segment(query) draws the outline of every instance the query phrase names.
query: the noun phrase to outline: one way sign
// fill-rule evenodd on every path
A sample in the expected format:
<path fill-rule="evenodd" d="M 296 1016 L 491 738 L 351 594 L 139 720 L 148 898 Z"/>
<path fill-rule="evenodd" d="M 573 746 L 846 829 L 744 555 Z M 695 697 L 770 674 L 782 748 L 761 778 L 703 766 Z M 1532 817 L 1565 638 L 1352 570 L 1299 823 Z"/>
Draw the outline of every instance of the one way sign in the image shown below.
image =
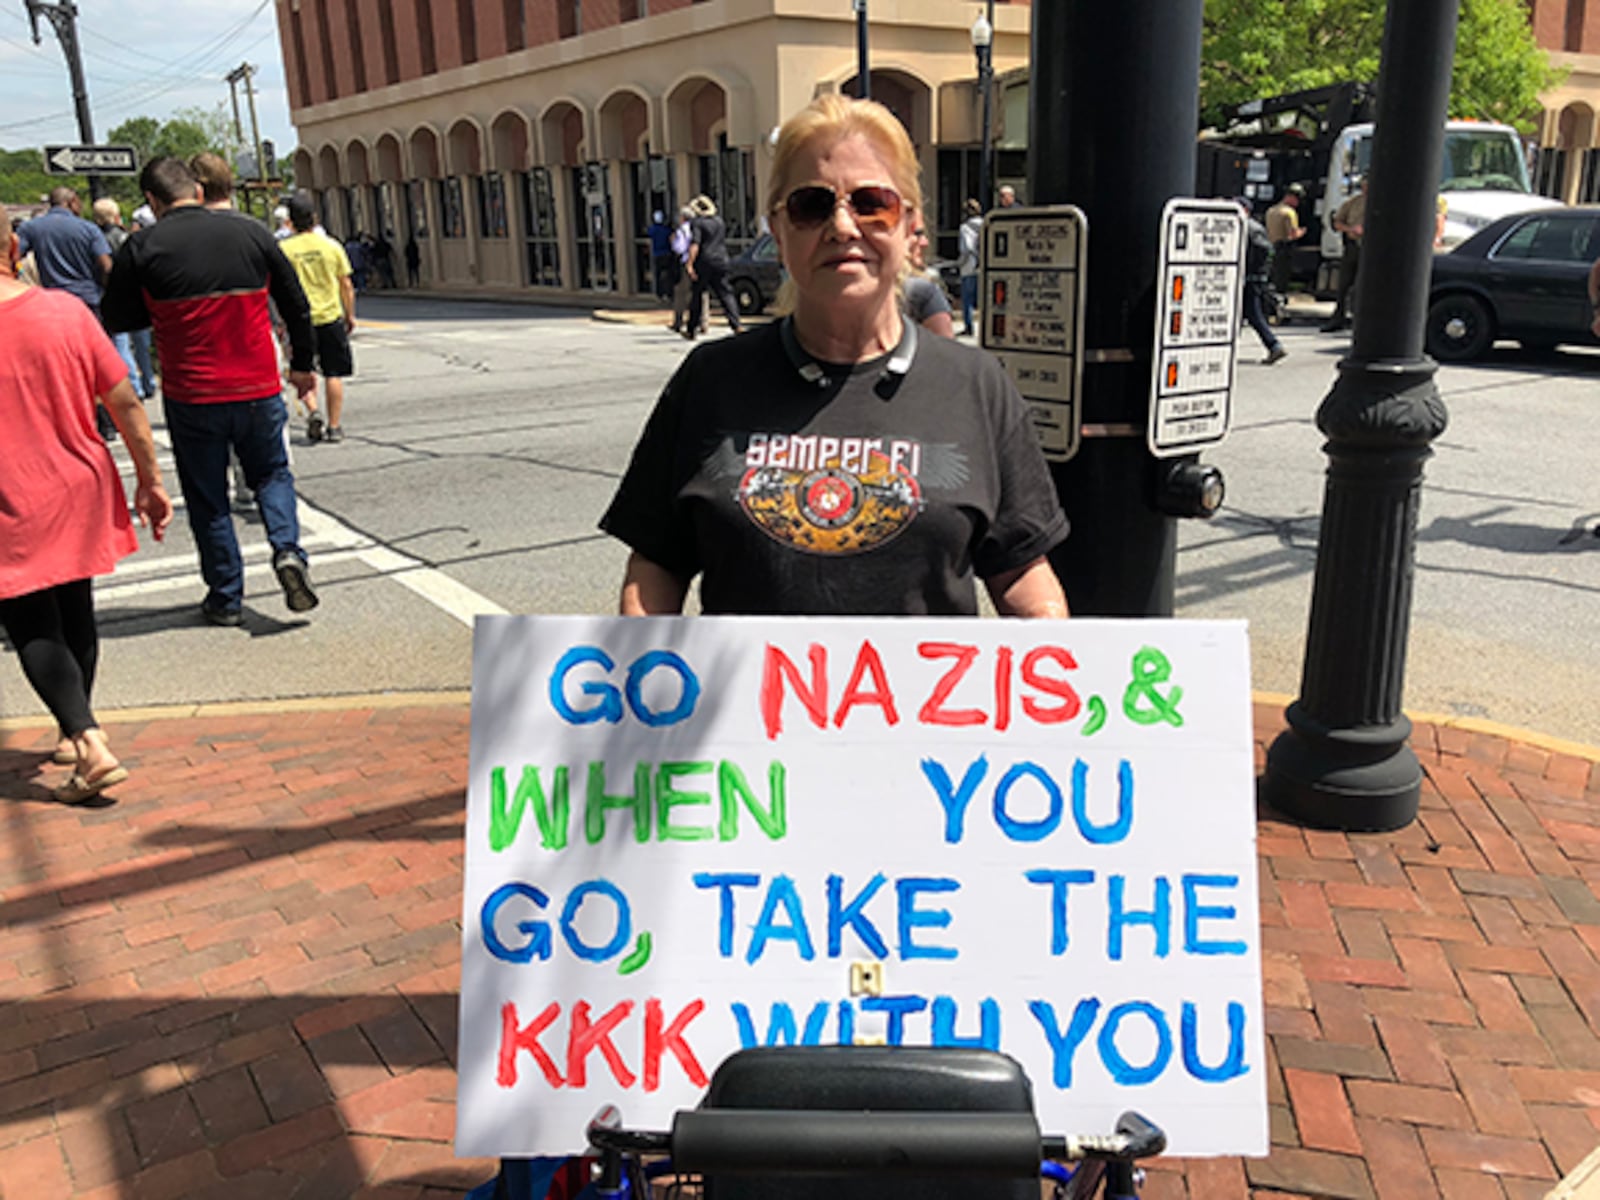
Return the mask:
<path fill-rule="evenodd" d="M 139 169 L 134 148 L 124 146 L 47 146 L 43 147 L 46 173 L 55 175 L 94 174 L 109 175 L 136 175 Z"/>

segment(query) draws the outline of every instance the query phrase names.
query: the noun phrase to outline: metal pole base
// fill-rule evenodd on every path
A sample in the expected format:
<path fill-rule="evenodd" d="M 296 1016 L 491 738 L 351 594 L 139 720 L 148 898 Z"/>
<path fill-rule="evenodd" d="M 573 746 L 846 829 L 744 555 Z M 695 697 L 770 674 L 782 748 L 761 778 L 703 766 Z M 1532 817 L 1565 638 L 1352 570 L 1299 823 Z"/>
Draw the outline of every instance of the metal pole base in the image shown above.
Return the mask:
<path fill-rule="evenodd" d="M 1423 772 L 1408 743 L 1412 723 L 1403 713 L 1388 725 L 1333 729 L 1313 718 L 1297 700 L 1285 711 L 1290 728 L 1278 736 L 1267 753 L 1266 798 L 1275 809 L 1304 824 L 1320 828 L 1359 832 L 1392 831 L 1406 826 L 1417 816 Z"/>

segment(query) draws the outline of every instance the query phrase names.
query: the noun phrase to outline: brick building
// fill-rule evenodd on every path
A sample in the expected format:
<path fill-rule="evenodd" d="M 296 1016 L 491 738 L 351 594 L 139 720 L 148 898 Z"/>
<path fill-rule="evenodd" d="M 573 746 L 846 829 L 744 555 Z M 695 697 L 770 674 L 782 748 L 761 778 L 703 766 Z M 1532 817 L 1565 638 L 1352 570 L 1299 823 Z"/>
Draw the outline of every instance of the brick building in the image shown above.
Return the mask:
<path fill-rule="evenodd" d="M 1600 134 L 1595 117 L 1600 108 L 1600 0 L 1527 0 L 1530 21 L 1538 44 L 1549 52 L 1552 64 L 1567 71 L 1567 77 L 1543 98 L 1543 116 L 1539 137 L 1541 148 L 1537 184 L 1540 191 L 1571 203 L 1600 201 Z"/>
<path fill-rule="evenodd" d="M 552 296 L 599 292 L 649 292 L 647 225 L 653 210 L 671 213 L 697 192 L 711 195 L 726 219 L 735 251 L 758 238 L 771 130 L 820 91 L 855 89 L 855 20 L 847 0 L 275 0 L 291 106 L 300 144 L 294 156 L 295 180 L 318 194 L 326 226 L 335 234 L 382 230 L 397 249 L 416 236 L 426 285 L 471 290 L 536 290 Z M 961 0 L 871 0 L 872 94 L 900 115 L 918 148 L 941 250 L 953 255 L 960 200 L 976 191 L 979 97 L 969 30 L 977 8 Z M 995 20 L 997 181 L 1022 180 L 1026 87 L 1008 85 L 1028 60 L 1029 13 L 1025 3 L 999 4 Z"/>

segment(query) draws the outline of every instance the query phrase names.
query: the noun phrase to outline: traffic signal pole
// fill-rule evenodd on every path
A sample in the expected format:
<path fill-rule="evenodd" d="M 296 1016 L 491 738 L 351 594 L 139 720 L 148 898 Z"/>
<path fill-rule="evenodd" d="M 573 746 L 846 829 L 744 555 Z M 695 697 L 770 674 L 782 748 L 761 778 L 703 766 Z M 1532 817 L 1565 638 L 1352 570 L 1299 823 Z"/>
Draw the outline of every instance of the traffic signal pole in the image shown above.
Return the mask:
<path fill-rule="evenodd" d="M 1028 175 L 1030 204 L 1075 203 L 1088 217 L 1082 446 L 1070 462 L 1051 464 L 1055 485 L 1073 529 L 1052 559 L 1074 614 L 1104 616 L 1171 616 L 1173 608 L 1178 515 L 1205 515 L 1185 507 L 1171 487 L 1175 474 L 1194 467 L 1194 458 L 1157 460 L 1146 445 L 1163 206 L 1171 197 L 1193 194 L 1203 0 L 1169 0 L 1154 19 L 1147 5 L 1085 0 L 1033 4 Z"/>
<path fill-rule="evenodd" d="M 1389 0 L 1380 69 L 1375 133 L 1351 352 L 1316 416 L 1329 460 L 1300 697 L 1287 709 L 1288 728 L 1268 750 L 1265 793 L 1272 806 L 1309 824 L 1351 831 L 1391 830 L 1407 825 L 1418 813 L 1422 770 L 1408 743 L 1412 726 L 1401 710 L 1423 465 L 1448 419 L 1434 379 L 1436 364 L 1423 353 L 1438 185 L 1458 15 L 1457 0 Z"/>

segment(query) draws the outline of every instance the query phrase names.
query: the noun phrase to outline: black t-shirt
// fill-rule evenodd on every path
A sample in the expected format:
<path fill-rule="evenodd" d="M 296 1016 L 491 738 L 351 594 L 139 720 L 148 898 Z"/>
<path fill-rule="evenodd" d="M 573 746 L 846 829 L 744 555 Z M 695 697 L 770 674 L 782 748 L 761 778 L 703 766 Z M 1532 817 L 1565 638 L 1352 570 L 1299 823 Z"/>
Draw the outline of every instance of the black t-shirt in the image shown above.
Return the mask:
<path fill-rule="evenodd" d="M 704 259 L 717 266 L 727 266 L 728 260 L 725 239 L 725 224 L 720 216 L 712 215 L 696 217 L 691 223 L 691 235 L 693 243 L 700 247 L 697 260 Z"/>
<path fill-rule="evenodd" d="M 1023 402 L 997 362 L 986 353 L 934 335 L 917 337 L 909 371 L 889 371 L 890 356 L 851 366 L 816 365 L 785 348 L 782 322 L 700 347 L 682 362 L 653 411 L 601 527 L 659 565 L 686 578 L 701 575 L 701 607 L 706 613 L 872 615 L 975 614 L 974 577 L 989 578 L 1023 566 L 1065 539 L 1067 526 Z"/>

